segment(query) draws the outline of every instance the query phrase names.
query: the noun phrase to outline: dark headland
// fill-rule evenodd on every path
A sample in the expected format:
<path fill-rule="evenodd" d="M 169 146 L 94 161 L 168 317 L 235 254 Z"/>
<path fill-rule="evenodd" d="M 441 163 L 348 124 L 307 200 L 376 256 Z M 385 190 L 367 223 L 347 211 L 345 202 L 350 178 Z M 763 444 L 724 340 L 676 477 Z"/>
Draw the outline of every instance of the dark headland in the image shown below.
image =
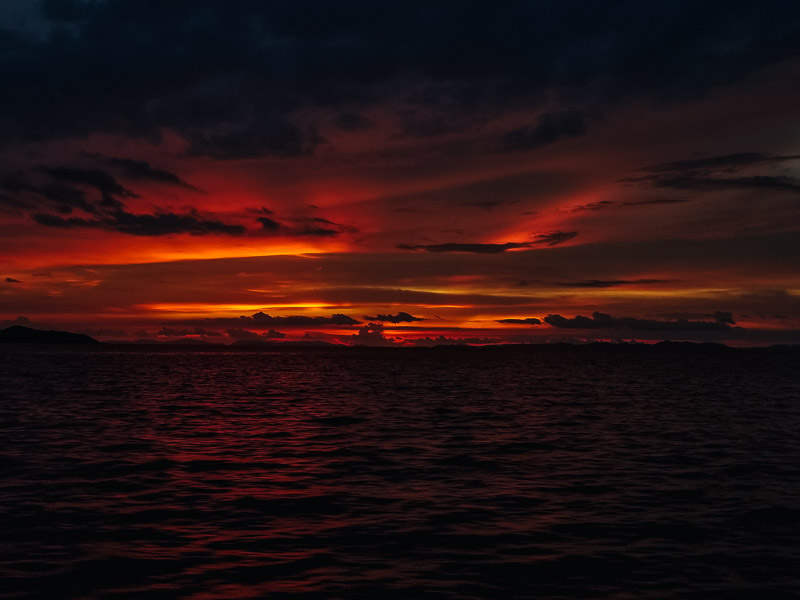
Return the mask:
<path fill-rule="evenodd" d="M 16 325 L 0 330 L 0 343 L 33 343 L 40 344 L 44 343 L 57 344 L 99 344 L 100 342 L 86 335 L 61 331 L 47 330 L 38 330 L 23 326 Z"/>

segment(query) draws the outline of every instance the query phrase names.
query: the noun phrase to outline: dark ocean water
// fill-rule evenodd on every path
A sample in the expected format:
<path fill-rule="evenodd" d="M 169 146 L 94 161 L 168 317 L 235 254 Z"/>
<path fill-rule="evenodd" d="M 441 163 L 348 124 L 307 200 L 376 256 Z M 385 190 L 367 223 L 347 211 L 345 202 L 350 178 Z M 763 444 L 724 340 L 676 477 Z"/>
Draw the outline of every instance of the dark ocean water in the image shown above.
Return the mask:
<path fill-rule="evenodd" d="M 135 347 L 25 350 L 6 345 L 0 353 L 0 598 L 499 598 L 800 598 L 800 364 L 798 354 L 604 351 L 600 350 L 448 349 L 142 350 Z"/>

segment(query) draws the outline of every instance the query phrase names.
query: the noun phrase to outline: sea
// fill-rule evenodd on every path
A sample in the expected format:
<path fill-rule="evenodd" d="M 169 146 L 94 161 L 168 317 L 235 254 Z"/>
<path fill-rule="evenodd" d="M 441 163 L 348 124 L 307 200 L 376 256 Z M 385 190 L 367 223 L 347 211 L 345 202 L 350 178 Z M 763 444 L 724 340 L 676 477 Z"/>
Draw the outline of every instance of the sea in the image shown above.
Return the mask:
<path fill-rule="evenodd" d="M 0 350 L 0 598 L 161 599 L 549 599 L 800 598 L 800 352 L 596 345 L 589 347 L 404 348 L 44 346 L 4 345 Z"/>

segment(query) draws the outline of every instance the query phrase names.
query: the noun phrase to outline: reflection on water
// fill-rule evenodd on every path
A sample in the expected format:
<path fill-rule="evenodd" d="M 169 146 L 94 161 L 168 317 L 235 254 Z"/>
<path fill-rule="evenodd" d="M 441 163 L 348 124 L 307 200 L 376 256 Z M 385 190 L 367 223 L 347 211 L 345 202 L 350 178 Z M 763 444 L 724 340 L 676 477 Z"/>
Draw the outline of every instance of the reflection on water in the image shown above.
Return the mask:
<path fill-rule="evenodd" d="M 379 593 L 383 598 L 789 598 L 800 590 L 800 386 L 796 357 L 743 352 L 729 355 L 525 351 L 518 349 L 325 349 L 212 351 L 108 349 L 22 351 L 8 347 L 0 350 L 0 598 L 370 598 Z"/>

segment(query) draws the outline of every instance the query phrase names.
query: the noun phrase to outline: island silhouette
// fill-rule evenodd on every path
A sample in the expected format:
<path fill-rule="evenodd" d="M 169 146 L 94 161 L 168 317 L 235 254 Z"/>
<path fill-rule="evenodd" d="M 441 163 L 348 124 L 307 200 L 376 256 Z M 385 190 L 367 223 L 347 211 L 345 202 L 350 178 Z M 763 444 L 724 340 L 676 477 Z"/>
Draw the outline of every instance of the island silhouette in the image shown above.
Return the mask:
<path fill-rule="evenodd" d="M 357 348 L 374 350 L 445 349 L 455 352 L 465 352 L 483 349 L 487 351 L 509 349 L 554 352 L 593 352 L 616 353 L 620 352 L 651 353 L 728 353 L 740 351 L 791 352 L 800 352 L 800 345 L 785 344 L 757 347 L 740 347 L 717 343 L 663 340 L 655 343 L 594 341 L 583 343 L 559 342 L 529 343 L 505 343 L 486 345 L 454 344 L 444 344 L 428 347 L 399 346 L 387 348 L 358 344 L 347 345 L 318 341 L 239 340 L 228 344 L 190 338 L 184 338 L 164 341 L 149 339 L 99 341 L 85 334 L 54 330 L 41 330 L 15 324 L 0 331 L 0 343 L 25 344 L 96 345 L 121 347 L 130 346 L 178 346 L 187 348 L 222 347 L 236 349 L 312 347 Z"/>
<path fill-rule="evenodd" d="M 0 331 L 0 343 L 43 343 L 66 344 L 99 344 L 99 341 L 87 335 L 53 330 L 40 330 L 18 325 L 14 325 Z"/>

